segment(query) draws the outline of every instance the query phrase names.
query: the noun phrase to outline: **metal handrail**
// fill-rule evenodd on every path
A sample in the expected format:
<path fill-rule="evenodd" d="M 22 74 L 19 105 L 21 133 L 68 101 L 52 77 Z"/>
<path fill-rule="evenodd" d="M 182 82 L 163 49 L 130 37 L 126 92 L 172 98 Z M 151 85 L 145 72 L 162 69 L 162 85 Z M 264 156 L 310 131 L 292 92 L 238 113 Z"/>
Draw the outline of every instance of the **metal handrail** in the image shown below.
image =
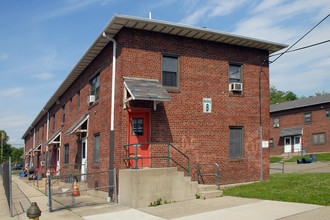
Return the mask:
<path fill-rule="evenodd" d="M 188 174 L 188 176 L 190 176 L 190 172 L 189 157 L 182 152 L 171 144 L 170 142 L 153 142 L 147 143 L 137 143 L 133 144 L 123 145 L 123 147 L 126 151 L 126 158 L 122 158 L 126 165 L 126 161 L 135 160 L 135 169 L 138 169 L 138 160 L 141 159 L 157 159 L 161 158 L 166 159 L 167 157 L 168 163 L 167 167 L 171 166 L 170 165 L 170 160 L 185 170 Z M 138 156 L 138 151 L 137 149 L 143 145 L 157 145 L 164 144 L 166 144 L 168 148 L 167 152 L 167 156 L 162 156 L 144 157 Z M 185 167 L 178 162 L 173 158 L 170 155 L 170 147 L 171 147 L 186 158 L 187 160 L 187 167 Z M 136 147 L 135 152 L 135 157 L 129 157 L 128 152 L 129 154 L 128 149 L 125 148 L 131 146 Z"/>
<path fill-rule="evenodd" d="M 271 167 L 268 169 L 272 170 L 270 169 L 275 170 L 282 170 L 282 174 L 284 174 L 284 162 L 280 161 L 270 161 L 270 163 L 278 163 L 282 164 L 282 168 L 271 168 Z"/>
<path fill-rule="evenodd" d="M 199 163 L 201 164 L 197 164 L 197 178 L 198 184 L 200 184 L 200 180 L 199 180 L 200 178 L 198 177 L 205 176 L 216 176 L 217 178 L 218 184 L 218 188 L 220 191 L 220 166 L 216 163 Z M 213 165 L 217 166 L 217 170 L 218 170 L 217 174 L 211 173 L 210 174 L 208 173 L 204 174 L 200 173 L 200 165 L 209 165 L 209 166 Z"/>

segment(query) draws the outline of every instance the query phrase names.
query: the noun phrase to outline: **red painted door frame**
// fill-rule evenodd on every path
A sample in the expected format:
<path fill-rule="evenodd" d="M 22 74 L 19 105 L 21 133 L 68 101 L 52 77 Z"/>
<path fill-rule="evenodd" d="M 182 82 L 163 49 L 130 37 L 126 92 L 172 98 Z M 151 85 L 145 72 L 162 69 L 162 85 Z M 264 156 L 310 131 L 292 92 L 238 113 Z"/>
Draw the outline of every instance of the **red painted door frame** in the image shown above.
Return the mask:
<path fill-rule="evenodd" d="M 129 112 L 128 140 L 128 144 L 143 143 L 150 143 L 150 130 L 151 124 L 150 109 L 130 109 Z M 144 144 L 137 148 L 137 153 L 138 157 L 150 157 L 150 145 Z M 137 164 L 139 168 L 142 167 L 150 167 L 150 159 L 139 159 Z M 136 154 L 136 146 L 130 146 L 128 152 L 129 150 L 129 157 L 135 158 Z M 135 160 L 129 160 L 129 167 L 135 168 L 136 164 Z M 132 124 L 136 127 L 132 130 Z"/>

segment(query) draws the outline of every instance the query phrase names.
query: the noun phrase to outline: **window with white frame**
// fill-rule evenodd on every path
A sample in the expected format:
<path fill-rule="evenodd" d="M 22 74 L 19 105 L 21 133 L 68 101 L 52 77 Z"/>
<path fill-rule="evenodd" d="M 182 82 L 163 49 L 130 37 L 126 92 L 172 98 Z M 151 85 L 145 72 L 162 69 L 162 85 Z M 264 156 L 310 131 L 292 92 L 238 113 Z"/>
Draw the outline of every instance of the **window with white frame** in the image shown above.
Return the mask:
<path fill-rule="evenodd" d="M 94 134 L 94 148 L 93 159 L 93 163 L 96 165 L 98 165 L 100 160 L 100 134 L 98 133 L 96 134 Z"/>
<path fill-rule="evenodd" d="M 313 122 L 312 121 L 312 113 L 310 112 L 306 113 L 304 115 L 304 122 L 305 124 Z"/>
<path fill-rule="evenodd" d="M 275 128 L 279 128 L 280 126 L 280 118 L 278 117 L 274 118 L 273 119 L 273 127 Z"/>
<path fill-rule="evenodd" d="M 65 144 L 64 147 L 64 164 L 69 164 L 69 144 Z"/>

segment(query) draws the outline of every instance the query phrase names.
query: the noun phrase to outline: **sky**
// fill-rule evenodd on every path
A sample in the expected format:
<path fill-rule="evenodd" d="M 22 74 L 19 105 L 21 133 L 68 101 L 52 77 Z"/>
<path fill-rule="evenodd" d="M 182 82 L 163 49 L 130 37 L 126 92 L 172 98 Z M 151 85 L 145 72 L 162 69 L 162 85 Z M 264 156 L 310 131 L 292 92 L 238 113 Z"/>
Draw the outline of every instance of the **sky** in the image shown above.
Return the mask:
<path fill-rule="evenodd" d="M 15 147 L 24 147 L 24 142 L 21 138 L 41 110 L 60 85 L 115 13 L 148 18 L 150 10 L 153 19 L 198 26 L 284 44 L 291 45 L 300 38 L 330 13 L 330 0 L 193 0 L 55 0 L 0 0 L 0 7 L 0 114 L 0 130 L 5 130 L 10 138 L 9 143 Z M 291 91 L 300 96 L 309 96 L 321 91 L 330 92 L 330 42 L 318 46 L 286 54 L 270 65 L 270 84 L 283 91 Z M 324 41 L 330 40 L 330 16 L 328 18 L 291 49 L 299 48 Z M 275 56 L 269 59 L 274 60 Z"/>

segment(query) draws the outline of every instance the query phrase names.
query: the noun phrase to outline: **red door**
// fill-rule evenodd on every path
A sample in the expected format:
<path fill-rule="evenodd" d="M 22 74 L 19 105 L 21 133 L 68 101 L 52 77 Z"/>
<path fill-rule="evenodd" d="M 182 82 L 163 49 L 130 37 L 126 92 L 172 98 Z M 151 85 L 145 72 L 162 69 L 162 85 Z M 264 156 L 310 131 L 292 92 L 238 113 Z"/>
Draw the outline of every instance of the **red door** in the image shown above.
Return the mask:
<path fill-rule="evenodd" d="M 149 143 L 150 141 L 150 111 L 142 110 L 134 110 L 129 113 L 129 144 L 142 143 Z M 129 157 L 134 158 L 136 157 L 136 152 L 138 157 L 150 157 L 150 146 L 147 144 L 140 144 L 142 145 L 138 147 L 134 146 L 130 146 L 128 151 L 129 153 Z M 150 167 L 150 160 L 151 159 L 148 158 L 144 159 L 138 159 L 138 167 Z M 130 160 L 129 165 L 129 167 L 135 168 L 136 166 L 136 161 L 134 160 Z"/>

